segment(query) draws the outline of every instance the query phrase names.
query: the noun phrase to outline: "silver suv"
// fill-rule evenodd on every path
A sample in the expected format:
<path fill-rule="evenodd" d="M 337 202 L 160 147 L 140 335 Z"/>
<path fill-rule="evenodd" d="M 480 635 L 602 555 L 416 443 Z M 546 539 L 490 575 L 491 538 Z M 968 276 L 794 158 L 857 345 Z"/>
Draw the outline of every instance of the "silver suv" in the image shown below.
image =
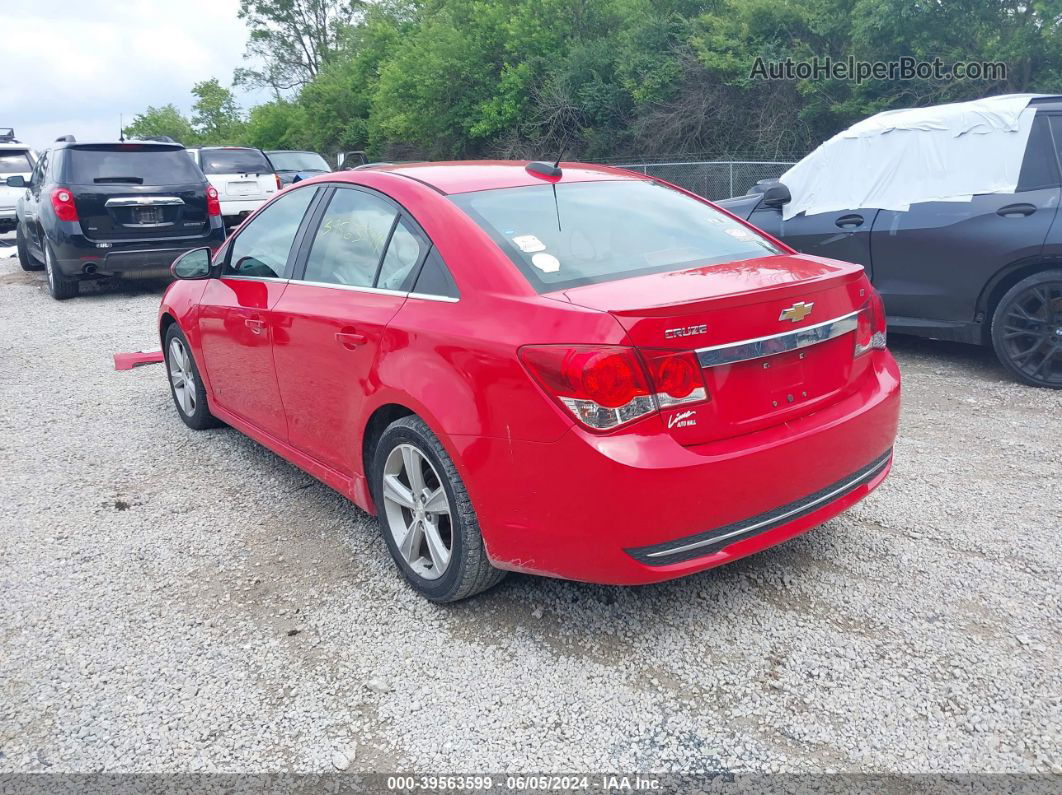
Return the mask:
<path fill-rule="evenodd" d="M 14 230 L 16 225 L 16 202 L 24 192 L 24 188 L 7 187 L 4 183 L 7 177 L 21 175 L 28 181 L 36 162 L 36 154 L 31 148 L 15 139 L 13 128 L 0 128 L 0 234 L 5 234 Z"/>

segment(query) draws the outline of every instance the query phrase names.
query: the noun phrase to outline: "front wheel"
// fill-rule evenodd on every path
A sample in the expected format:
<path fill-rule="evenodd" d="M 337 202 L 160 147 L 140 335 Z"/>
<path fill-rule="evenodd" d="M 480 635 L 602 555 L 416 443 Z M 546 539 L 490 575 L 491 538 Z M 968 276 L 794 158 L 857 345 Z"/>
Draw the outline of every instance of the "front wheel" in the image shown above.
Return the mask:
<path fill-rule="evenodd" d="M 165 359 L 173 400 L 181 418 L 188 427 L 199 431 L 221 424 L 209 411 L 205 386 L 201 379 L 187 340 L 177 325 L 173 322 L 166 331 L 164 343 Z"/>
<path fill-rule="evenodd" d="M 1062 389 L 1062 270 L 1049 270 L 1029 276 L 1016 284 L 1004 295 L 993 313 L 991 331 L 993 347 L 1002 364 L 1024 383 L 1034 386 Z"/>
<path fill-rule="evenodd" d="M 468 598 L 497 584 L 507 573 L 491 566 L 485 550 L 476 515 L 466 490 L 453 462 L 435 435 L 420 418 L 409 416 L 395 421 L 385 429 L 375 451 L 371 480 L 380 526 L 392 557 L 412 587 L 432 602 L 446 603 Z"/>
<path fill-rule="evenodd" d="M 16 223 L 16 246 L 18 259 L 21 267 L 25 271 L 37 271 L 41 270 L 43 266 L 31 254 L 21 223 Z"/>

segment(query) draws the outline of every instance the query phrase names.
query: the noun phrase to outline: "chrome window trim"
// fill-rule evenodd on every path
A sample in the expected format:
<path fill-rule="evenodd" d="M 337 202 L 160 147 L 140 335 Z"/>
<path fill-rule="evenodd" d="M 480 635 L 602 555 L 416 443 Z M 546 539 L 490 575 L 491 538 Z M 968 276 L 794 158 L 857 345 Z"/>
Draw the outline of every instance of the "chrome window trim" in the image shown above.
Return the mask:
<path fill-rule="evenodd" d="M 218 280 L 225 280 L 230 279 L 250 281 L 256 281 L 276 283 L 287 283 L 291 281 L 290 279 L 279 277 L 268 277 L 252 276 L 232 274 L 221 274 Z"/>
<path fill-rule="evenodd" d="M 696 353 L 701 367 L 712 367 L 746 361 L 796 350 L 823 342 L 856 330 L 858 325 L 858 317 L 861 310 L 857 310 L 846 315 L 809 326 L 787 332 L 697 349 Z"/>
<path fill-rule="evenodd" d="M 677 554 L 704 546 L 713 545 L 732 537 L 750 534 L 762 527 L 773 524 L 781 524 L 788 518 L 799 513 L 808 513 L 814 508 L 853 488 L 860 483 L 869 481 L 891 461 L 893 456 L 889 455 L 868 471 L 864 472 L 816 499 L 798 506 L 788 511 L 722 535 L 714 536 L 694 542 L 649 553 L 645 556 L 653 558 Z"/>
<path fill-rule="evenodd" d="M 432 301 L 451 303 L 456 303 L 460 301 L 460 298 L 451 296 L 446 296 L 413 292 L 409 292 L 408 297 L 411 298 Z"/>
<path fill-rule="evenodd" d="M 290 279 L 292 283 L 316 287 L 394 296 L 455 303 L 461 299 L 451 297 L 418 293 L 410 291 L 402 291 L 354 285 L 345 285 L 296 279 Z"/>

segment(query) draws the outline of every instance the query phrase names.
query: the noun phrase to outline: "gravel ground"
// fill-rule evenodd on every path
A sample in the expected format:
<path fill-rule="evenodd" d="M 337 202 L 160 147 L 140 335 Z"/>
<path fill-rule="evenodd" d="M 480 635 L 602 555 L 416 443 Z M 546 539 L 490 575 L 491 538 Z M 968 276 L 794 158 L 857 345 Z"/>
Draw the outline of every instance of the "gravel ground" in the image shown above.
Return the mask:
<path fill-rule="evenodd" d="M 0 487 L 0 592 L 0 771 L 323 771 L 348 762 L 350 770 L 443 772 L 624 770 L 1062 772 L 1060 529 L 1062 525 L 1062 394 L 1015 385 L 984 350 L 894 338 L 905 379 L 905 408 L 893 475 L 864 503 L 799 539 L 727 567 L 668 584 L 635 589 L 605 588 L 515 575 L 481 598 L 446 608 L 425 603 L 402 583 L 371 520 L 330 490 L 233 430 L 192 433 L 177 419 L 160 365 L 115 373 L 111 353 L 158 347 L 153 325 L 161 287 L 148 282 L 109 288 L 63 304 L 48 298 L 41 274 L 25 274 L 9 259 L 0 260 L 0 451 L 6 469 Z"/>

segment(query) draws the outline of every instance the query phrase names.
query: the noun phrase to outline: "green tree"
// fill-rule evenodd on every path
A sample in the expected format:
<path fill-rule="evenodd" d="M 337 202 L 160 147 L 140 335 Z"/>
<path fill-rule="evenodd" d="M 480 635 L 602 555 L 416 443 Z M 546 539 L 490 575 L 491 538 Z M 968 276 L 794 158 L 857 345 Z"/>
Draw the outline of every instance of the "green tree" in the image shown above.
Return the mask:
<path fill-rule="evenodd" d="M 204 144 L 211 145 L 236 142 L 243 131 L 241 114 L 232 92 L 220 84 L 216 78 L 197 83 L 192 89 L 192 93 L 196 98 L 193 108 L 192 122 L 193 128 Z"/>
<path fill-rule="evenodd" d="M 142 138 L 157 136 L 167 136 L 178 142 L 188 146 L 193 146 L 197 142 L 197 138 L 188 119 L 172 104 L 168 104 L 158 107 L 150 106 L 142 113 L 137 115 L 129 125 L 125 127 L 124 133 L 127 137 Z"/>
<path fill-rule="evenodd" d="M 250 32 L 245 58 L 261 64 L 261 68 L 237 68 L 234 78 L 235 84 L 255 87 L 271 87 L 279 97 L 281 92 L 300 87 L 312 81 L 338 52 L 364 4 L 362 0 L 240 0 L 238 17 L 246 22 Z"/>
<path fill-rule="evenodd" d="M 249 114 L 240 142 L 252 146 L 264 149 L 304 149 L 310 146 L 310 132 L 308 128 L 306 110 L 297 103 L 281 100 L 276 100 L 253 107 Z"/>

